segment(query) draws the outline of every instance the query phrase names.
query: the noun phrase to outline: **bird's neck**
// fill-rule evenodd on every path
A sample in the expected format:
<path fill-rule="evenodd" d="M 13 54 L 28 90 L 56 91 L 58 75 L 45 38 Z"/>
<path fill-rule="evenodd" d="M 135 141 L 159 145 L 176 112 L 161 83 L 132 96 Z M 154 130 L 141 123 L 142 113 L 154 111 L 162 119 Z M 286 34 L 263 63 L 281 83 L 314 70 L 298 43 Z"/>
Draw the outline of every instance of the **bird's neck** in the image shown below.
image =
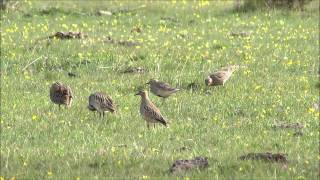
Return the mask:
<path fill-rule="evenodd" d="M 141 96 L 143 102 L 144 101 L 149 102 L 150 101 L 148 95 L 145 94 Z"/>

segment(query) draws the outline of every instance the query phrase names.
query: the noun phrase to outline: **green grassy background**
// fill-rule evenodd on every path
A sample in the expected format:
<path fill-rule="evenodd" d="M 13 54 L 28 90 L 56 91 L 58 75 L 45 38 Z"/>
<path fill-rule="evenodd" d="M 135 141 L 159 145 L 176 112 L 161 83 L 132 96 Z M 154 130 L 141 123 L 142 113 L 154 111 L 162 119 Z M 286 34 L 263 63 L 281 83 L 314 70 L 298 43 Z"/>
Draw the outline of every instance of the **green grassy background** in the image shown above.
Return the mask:
<path fill-rule="evenodd" d="M 319 112 L 312 106 L 319 98 L 318 80 L 319 56 L 319 14 L 317 1 L 310 4 L 305 12 L 289 11 L 258 11 L 246 13 L 236 13 L 232 11 L 233 1 L 192 2 L 186 1 L 141 2 L 63 1 L 56 2 L 42 1 L 21 1 L 17 10 L 1 11 L 1 179 L 13 178 L 22 179 L 103 179 L 132 177 L 136 179 L 181 179 L 258 179 L 319 179 Z M 183 89 L 168 99 L 163 106 L 158 96 L 150 95 L 151 100 L 156 104 L 171 123 L 169 128 L 158 127 L 149 131 L 139 113 L 140 98 L 133 95 L 150 78 L 157 78 Z M 101 119 L 86 109 L 88 97 L 93 91 L 103 91 L 110 95 L 117 105 L 118 113 Z M 210 167 L 203 171 L 194 171 L 178 176 L 168 174 L 167 171 L 175 160 L 191 158 L 204 155 L 209 158 Z M 60 109 L 49 100 L 49 87 L 55 80 L 70 85 L 74 93 L 74 105 L 69 109 Z M 204 87 L 204 76 L 228 64 L 234 64 L 246 66 L 235 73 L 225 87 Z M 267 152 L 286 153 L 289 161 L 288 168 L 283 168 L 281 164 L 255 161 L 238 161 L 238 157 L 248 152 Z M 53 40 L 49 46 L 44 39 L 35 44 L 35 40 L 50 35 L 58 31 L 80 31 L 89 36 L 84 40 Z M 293 129 L 274 129 L 271 125 L 278 122 L 299 122 L 305 125 L 303 136 L 295 138 Z M 125 47 L 102 42 L 108 36 L 120 40 L 131 40 L 142 43 L 140 47 Z M 129 66 L 141 66 L 148 70 L 146 74 L 137 75 L 120 73 Z M 115 12 L 122 8 L 137 9 L 126 13 L 116 13 L 111 16 L 96 16 L 97 10 L 109 10 Z M 230 32 L 251 32 L 249 37 L 231 37 Z M 201 86 L 196 92 L 187 90 L 187 85 L 193 82 Z M 133 27 L 141 27 L 142 33 L 130 33 Z M 40 56 L 39 60 L 22 71 L 25 66 Z M 68 71 L 77 74 L 74 78 L 67 76 Z M 189 147 L 187 151 L 178 151 L 182 147 Z M 175 20 L 161 20 L 165 16 Z"/>

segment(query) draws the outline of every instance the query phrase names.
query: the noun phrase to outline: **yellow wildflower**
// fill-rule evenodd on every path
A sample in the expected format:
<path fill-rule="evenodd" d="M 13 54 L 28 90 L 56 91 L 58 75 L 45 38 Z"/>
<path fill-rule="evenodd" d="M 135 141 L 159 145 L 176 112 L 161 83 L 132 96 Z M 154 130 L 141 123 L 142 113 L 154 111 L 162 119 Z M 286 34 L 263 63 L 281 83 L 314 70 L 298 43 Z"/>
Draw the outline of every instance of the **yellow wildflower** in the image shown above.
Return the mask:
<path fill-rule="evenodd" d="M 262 88 L 263 87 L 259 85 L 255 87 L 254 90 L 258 90 Z"/>
<path fill-rule="evenodd" d="M 68 26 L 66 24 L 62 24 L 62 27 L 66 29 L 68 29 Z"/>
<path fill-rule="evenodd" d="M 297 179 L 300 180 L 305 179 L 305 177 L 303 176 L 298 176 Z"/>
<path fill-rule="evenodd" d="M 313 112 L 314 114 L 315 110 L 314 108 L 309 108 L 308 111 L 308 113 L 312 114 Z"/>
<path fill-rule="evenodd" d="M 290 60 L 287 62 L 287 66 L 288 64 L 289 66 L 293 64 L 293 62 L 294 61 Z"/>
<path fill-rule="evenodd" d="M 37 120 L 37 116 L 36 115 L 32 115 L 32 120 L 35 120 L 33 121 Z"/>

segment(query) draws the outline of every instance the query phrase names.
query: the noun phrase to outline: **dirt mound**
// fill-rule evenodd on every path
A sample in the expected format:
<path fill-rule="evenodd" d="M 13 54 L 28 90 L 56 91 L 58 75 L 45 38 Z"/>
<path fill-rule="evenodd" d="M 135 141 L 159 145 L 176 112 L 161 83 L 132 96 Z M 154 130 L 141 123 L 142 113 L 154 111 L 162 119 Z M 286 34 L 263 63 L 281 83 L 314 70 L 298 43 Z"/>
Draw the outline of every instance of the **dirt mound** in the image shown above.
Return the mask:
<path fill-rule="evenodd" d="M 273 153 L 267 152 L 265 153 L 249 153 L 245 155 L 239 157 L 240 160 L 263 160 L 267 162 L 277 162 L 286 163 L 288 162 L 285 154 L 279 153 Z"/>
<path fill-rule="evenodd" d="M 124 73 L 128 73 L 141 74 L 145 73 L 146 70 L 144 68 L 140 67 L 129 67 L 122 72 Z"/>
<path fill-rule="evenodd" d="M 179 173 L 190 170 L 197 169 L 203 169 L 208 167 L 209 166 L 208 161 L 206 157 L 196 157 L 196 158 L 189 160 L 176 160 L 171 167 L 170 166 L 169 172 L 174 174 Z"/>
<path fill-rule="evenodd" d="M 128 47 L 132 47 L 142 45 L 138 42 L 137 42 L 126 40 L 116 40 L 112 38 L 109 36 L 106 38 L 107 39 L 103 41 L 106 43 L 115 44 Z"/>
<path fill-rule="evenodd" d="M 53 39 L 54 38 L 63 40 L 64 39 L 81 39 L 85 37 L 88 37 L 80 32 L 72 32 L 68 31 L 70 32 L 57 32 L 54 34 L 50 36 L 48 36 L 49 39 Z"/>
<path fill-rule="evenodd" d="M 290 128 L 295 129 L 300 129 L 304 128 L 304 125 L 298 122 L 294 123 L 284 123 L 274 124 L 273 127 L 274 128 L 286 129 Z"/>

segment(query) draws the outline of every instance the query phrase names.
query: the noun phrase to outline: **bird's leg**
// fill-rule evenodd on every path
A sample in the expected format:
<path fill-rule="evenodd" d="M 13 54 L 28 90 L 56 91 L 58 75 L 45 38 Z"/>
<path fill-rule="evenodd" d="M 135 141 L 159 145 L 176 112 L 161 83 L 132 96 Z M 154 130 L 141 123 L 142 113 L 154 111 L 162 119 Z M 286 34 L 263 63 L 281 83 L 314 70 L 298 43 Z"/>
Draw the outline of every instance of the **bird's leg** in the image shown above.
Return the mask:
<path fill-rule="evenodd" d="M 148 122 L 147 121 L 147 126 L 149 130 L 150 128 L 150 126 Z"/>
<path fill-rule="evenodd" d="M 153 127 L 155 130 L 155 123 L 153 123 Z"/>
<path fill-rule="evenodd" d="M 59 111 L 61 109 L 61 105 L 59 103 Z"/>
<path fill-rule="evenodd" d="M 103 110 L 103 118 L 105 116 L 105 112 Z"/>
<path fill-rule="evenodd" d="M 102 115 L 100 111 L 99 113 L 99 117 L 100 119 Z"/>

